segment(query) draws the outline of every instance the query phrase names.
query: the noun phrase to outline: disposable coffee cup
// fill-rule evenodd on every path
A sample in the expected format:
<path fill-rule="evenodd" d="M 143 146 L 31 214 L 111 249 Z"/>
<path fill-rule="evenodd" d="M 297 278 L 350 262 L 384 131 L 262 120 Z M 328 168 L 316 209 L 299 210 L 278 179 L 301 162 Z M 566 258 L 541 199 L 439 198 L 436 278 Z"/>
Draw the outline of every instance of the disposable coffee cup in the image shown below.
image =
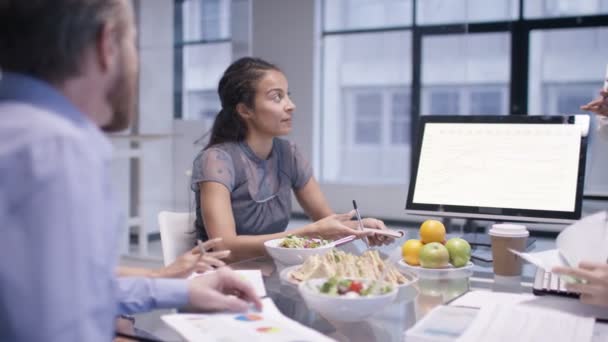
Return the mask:
<path fill-rule="evenodd" d="M 529 233 L 526 226 L 518 224 L 493 224 L 489 232 L 491 239 L 494 273 L 500 276 L 519 276 L 522 272 L 522 261 L 520 257 L 508 250 L 510 249 L 525 252 L 526 247 L 526 243 Z"/>

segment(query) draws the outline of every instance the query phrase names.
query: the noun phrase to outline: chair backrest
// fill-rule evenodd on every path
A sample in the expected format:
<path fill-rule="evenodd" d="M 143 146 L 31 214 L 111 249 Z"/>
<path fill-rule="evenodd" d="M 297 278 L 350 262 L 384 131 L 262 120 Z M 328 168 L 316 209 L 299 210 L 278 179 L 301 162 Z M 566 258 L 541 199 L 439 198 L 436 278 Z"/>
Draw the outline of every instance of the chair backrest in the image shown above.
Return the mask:
<path fill-rule="evenodd" d="M 179 212 L 161 211 L 158 215 L 158 222 L 160 230 L 163 259 L 165 265 L 171 264 L 179 256 L 193 248 L 196 242 L 196 235 L 193 233 L 194 229 L 194 214 L 185 212 Z"/>

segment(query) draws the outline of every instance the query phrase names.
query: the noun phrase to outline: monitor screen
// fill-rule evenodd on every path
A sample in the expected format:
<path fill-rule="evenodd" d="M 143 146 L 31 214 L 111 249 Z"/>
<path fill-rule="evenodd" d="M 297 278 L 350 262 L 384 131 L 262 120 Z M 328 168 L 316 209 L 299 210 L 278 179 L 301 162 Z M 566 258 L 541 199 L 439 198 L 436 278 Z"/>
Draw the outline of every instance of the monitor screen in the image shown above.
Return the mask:
<path fill-rule="evenodd" d="M 550 222 L 569 222 L 580 218 L 586 149 L 586 140 L 589 116 L 571 116 L 421 116 L 418 144 L 415 153 L 406 207 L 407 213 L 502 220 Z"/>

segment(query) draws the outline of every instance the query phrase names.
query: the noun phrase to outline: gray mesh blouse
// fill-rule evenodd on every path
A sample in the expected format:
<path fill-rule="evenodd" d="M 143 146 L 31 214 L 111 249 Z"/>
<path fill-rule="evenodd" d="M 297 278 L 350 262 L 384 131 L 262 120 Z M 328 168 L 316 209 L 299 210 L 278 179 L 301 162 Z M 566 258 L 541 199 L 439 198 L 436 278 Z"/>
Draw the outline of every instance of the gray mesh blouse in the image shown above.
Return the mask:
<path fill-rule="evenodd" d="M 312 169 L 309 163 L 303 157 L 294 143 L 283 139 L 274 138 L 271 152 L 267 160 L 258 158 L 245 142 L 231 142 L 215 145 L 199 153 L 194 160 L 191 183 L 191 189 L 195 192 L 196 204 L 196 218 L 195 225 L 200 238 L 204 241 L 209 240 L 202 217 L 200 197 L 200 183 L 209 181 L 221 183 L 229 190 L 237 235 L 255 235 L 270 234 L 284 231 L 289 221 L 291 210 L 291 190 L 299 189 L 307 183 L 312 176 Z"/>

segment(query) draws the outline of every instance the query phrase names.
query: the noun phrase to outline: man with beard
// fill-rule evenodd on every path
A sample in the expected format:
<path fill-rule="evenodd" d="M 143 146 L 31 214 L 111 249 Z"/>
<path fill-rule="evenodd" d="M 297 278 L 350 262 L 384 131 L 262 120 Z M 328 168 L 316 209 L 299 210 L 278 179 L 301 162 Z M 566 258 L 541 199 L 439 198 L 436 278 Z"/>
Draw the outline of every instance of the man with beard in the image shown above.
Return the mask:
<path fill-rule="evenodd" d="M 261 306 L 252 289 L 227 268 L 192 280 L 177 279 L 115 278 L 118 219 L 112 203 L 110 188 L 111 145 L 103 133 L 125 129 L 133 119 L 136 105 L 138 63 L 133 12 L 129 0 L 0 0 L 0 200 L 0 341 L 106 341 L 111 340 L 115 315 L 153 309 L 186 306 L 203 310 L 246 310 L 250 301 Z"/>

